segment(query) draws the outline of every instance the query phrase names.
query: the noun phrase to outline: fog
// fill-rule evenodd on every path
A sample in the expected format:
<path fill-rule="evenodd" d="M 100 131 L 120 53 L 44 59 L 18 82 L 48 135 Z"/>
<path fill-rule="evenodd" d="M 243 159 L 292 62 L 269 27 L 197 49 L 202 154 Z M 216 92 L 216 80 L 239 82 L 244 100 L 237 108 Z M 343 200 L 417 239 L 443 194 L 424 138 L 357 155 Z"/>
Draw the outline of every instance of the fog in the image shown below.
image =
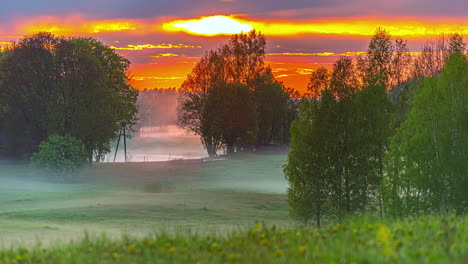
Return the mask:
<path fill-rule="evenodd" d="M 177 93 L 174 89 L 162 90 L 141 91 L 138 101 L 139 120 L 131 139 L 127 139 L 127 161 L 132 162 L 160 161 L 201 158 L 206 156 L 206 150 L 204 150 L 199 137 L 176 126 L 177 114 Z M 124 162 L 125 158 L 123 141 L 121 139 L 115 161 L 118 162 Z M 111 152 L 105 158 L 104 162 L 113 162 L 116 148 L 117 142 L 113 142 Z"/>

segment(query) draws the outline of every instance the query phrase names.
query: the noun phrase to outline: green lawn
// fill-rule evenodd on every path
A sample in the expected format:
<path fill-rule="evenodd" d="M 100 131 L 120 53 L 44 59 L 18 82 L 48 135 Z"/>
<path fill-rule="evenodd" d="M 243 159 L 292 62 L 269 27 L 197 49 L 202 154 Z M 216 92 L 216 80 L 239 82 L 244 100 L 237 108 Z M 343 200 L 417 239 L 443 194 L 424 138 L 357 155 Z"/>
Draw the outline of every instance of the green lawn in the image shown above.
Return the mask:
<path fill-rule="evenodd" d="M 93 168 L 84 170 L 79 177 L 79 183 L 67 184 L 53 183 L 39 176 L 37 172 L 25 165 L 0 165 L 0 246 L 34 245 L 39 239 L 42 243 L 60 242 L 82 238 L 86 229 L 89 233 L 96 234 L 104 232 L 111 237 L 120 237 L 124 234 L 143 236 L 153 233 L 196 229 L 199 233 L 225 235 L 229 231 L 251 226 L 257 221 L 282 226 L 292 226 L 297 224 L 289 218 L 285 192 L 287 187 L 281 167 L 286 161 L 286 155 L 263 155 L 245 154 L 233 156 L 226 160 L 209 162 L 193 161 L 179 161 L 152 163 L 134 163 L 98 164 Z"/>

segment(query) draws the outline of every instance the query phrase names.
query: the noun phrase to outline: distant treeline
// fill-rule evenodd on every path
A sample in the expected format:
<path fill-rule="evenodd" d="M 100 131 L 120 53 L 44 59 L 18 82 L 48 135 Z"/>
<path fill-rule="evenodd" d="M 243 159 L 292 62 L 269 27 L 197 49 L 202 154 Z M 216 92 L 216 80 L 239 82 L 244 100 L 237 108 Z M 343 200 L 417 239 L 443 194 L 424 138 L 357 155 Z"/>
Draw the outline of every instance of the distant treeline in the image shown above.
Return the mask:
<path fill-rule="evenodd" d="M 373 213 L 380 215 L 399 216 L 438 213 L 466 213 L 468 209 L 468 63 L 462 35 L 441 36 L 435 43 L 427 43 L 419 56 L 411 56 L 405 40 L 393 37 L 385 30 L 379 28 L 369 43 L 366 55 L 355 60 L 350 57 L 341 57 L 334 63 L 332 71 L 321 67 L 311 74 L 308 95 L 302 99 L 300 112 L 291 129 L 292 138 L 291 149 L 284 171 L 289 184 L 288 198 L 291 214 L 305 222 L 314 221 L 319 227 L 322 219 L 339 221 L 351 215 Z"/>
<path fill-rule="evenodd" d="M 177 124 L 177 103 L 178 93 L 176 88 L 160 89 L 156 89 L 140 91 L 137 103 L 138 113 L 138 121 L 137 126 L 140 127 L 165 126 Z"/>

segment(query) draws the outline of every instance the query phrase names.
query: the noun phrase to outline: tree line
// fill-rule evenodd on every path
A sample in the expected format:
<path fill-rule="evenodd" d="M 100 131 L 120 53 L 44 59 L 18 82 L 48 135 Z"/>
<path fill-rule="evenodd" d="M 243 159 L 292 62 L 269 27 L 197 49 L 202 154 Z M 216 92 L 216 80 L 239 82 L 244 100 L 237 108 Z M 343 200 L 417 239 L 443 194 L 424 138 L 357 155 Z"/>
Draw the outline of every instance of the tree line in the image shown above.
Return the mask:
<path fill-rule="evenodd" d="M 208 51 L 197 64 L 179 89 L 178 125 L 200 136 L 209 156 L 215 156 L 224 148 L 227 154 L 237 151 L 250 150 L 262 145 L 275 144 L 287 144 L 290 138 L 289 127 L 296 116 L 298 105 L 294 97 L 294 91 L 286 88 L 283 84 L 275 79 L 269 66 L 265 65 L 265 53 L 266 41 L 263 35 L 255 31 L 233 35 L 228 42 L 213 50 Z"/>
<path fill-rule="evenodd" d="M 126 75 L 130 62 L 117 54 L 111 48 L 92 38 L 73 37 L 69 38 L 57 37 L 50 33 L 38 33 L 21 39 L 0 54 L 0 128 L 3 133 L 4 151 L 7 156 L 13 158 L 28 157 L 39 150 L 39 144 L 52 135 L 69 135 L 79 140 L 83 145 L 89 161 L 102 159 L 105 153 L 110 152 L 110 141 L 114 139 L 122 127 L 131 128 L 135 122 L 137 110 L 135 104 L 139 93 L 132 88 Z"/>
<path fill-rule="evenodd" d="M 462 37 L 458 34 L 440 37 L 436 43 L 427 43 L 419 56 L 411 56 L 405 40 L 392 37 L 386 30 L 379 28 L 371 39 L 365 56 L 361 56 L 354 60 L 349 57 L 341 57 L 335 62 L 331 71 L 325 68 L 319 68 L 311 74 L 307 95 L 302 100 L 298 117 L 291 126 L 291 149 L 284 172 L 289 183 L 288 198 L 291 215 L 305 222 L 314 221 L 318 227 L 323 219 L 340 221 L 345 217 L 355 214 L 377 213 L 381 215 L 403 216 L 421 213 L 462 213 L 468 210 L 467 124 L 468 88 L 468 64 Z"/>

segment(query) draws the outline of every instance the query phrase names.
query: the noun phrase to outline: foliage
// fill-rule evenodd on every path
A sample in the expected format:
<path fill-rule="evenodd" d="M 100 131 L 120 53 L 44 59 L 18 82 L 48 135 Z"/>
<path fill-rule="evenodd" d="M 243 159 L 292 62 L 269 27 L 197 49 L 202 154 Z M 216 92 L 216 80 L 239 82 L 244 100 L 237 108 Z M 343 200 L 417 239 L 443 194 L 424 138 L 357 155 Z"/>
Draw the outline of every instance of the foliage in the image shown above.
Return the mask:
<path fill-rule="evenodd" d="M 81 141 L 69 135 L 62 136 L 56 135 L 51 135 L 48 139 L 42 142 L 39 146 L 39 152 L 33 154 L 32 159 L 33 165 L 44 170 L 60 180 L 68 180 L 76 174 L 77 170 L 81 168 L 86 162 L 86 154 L 85 149 Z"/>
<path fill-rule="evenodd" d="M 334 225 L 319 229 L 311 229 L 302 227 L 286 229 L 256 224 L 249 229 L 233 232 L 225 236 L 205 236 L 190 232 L 179 232 L 174 235 L 164 234 L 138 239 L 126 237 L 120 240 L 113 240 L 104 236 L 96 237 L 87 236 L 80 241 L 45 248 L 41 247 L 11 249 L 0 251 L 0 263 L 26 263 L 47 264 L 63 263 L 67 264 L 80 263 L 204 263 L 349 263 L 465 263 L 468 256 L 467 228 L 468 223 L 466 218 L 446 217 L 426 217 L 412 220 L 384 223 L 368 220 L 348 221 L 344 224 Z"/>
<path fill-rule="evenodd" d="M 228 155 L 234 151 L 234 146 L 240 147 L 239 142 L 248 144 L 255 141 L 257 126 L 257 119 L 255 107 L 251 93 L 247 85 L 236 83 L 218 83 L 209 89 L 206 103 L 207 111 L 206 115 L 211 115 L 207 120 L 207 125 L 211 126 L 208 130 L 212 131 L 213 137 L 219 138 L 219 141 L 226 145 Z M 211 110 L 218 109 L 215 111 Z"/>
<path fill-rule="evenodd" d="M 226 112 L 223 105 L 217 104 L 208 104 L 208 97 L 212 88 L 217 87 L 222 87 L 226 84 L 233 85 L 240 84 L 248 86 L 250 95 L 254 100 L 254 105 L 257 112 L 255 116 L 257 129 L 242 132 L 244 133 L 259 132 L 250 135 L 257 140 L 252 142 L 241 137 L 234 139 L 242 146 L 257 144 L 284 143 L 290 137 L 287 133 L 291 120 L 289 113 L 295 109 L 289 106 L 290 97 L 284 86 L 274 79 L 270 69 L 265 66 L 264 60 L 266 41 L 263 35 L 254 31 L 247 33 L 241 33 L 232 36 L 229 42 L 214 50 L 209 51 L 197 64 L 179 89 L 178 125 L 200 136 L 202 142 L 205 146 L 209 155 L 214 157 L 222 146 L 226 145 L 228 150 L 233 148 L 221 137 L 213 119 L 219 115 L 215 112 Z M 253 116 L 244 116 L 248 123 L 252 123 L 248 120 Z M 238 149 L 243 148 L 238 145 Z"/>
<path fill-rule="evenodd" d="M 467 165 L 468 153 L 467 145 L 468 131 L 466 126 L 468 74 L 468 63 L 466 57 L 458 53 L 450 56 L 439 76 L 427 78 L 421 83 L 411 104 L 411 110 L 395 136 L 391 137 L 391 150 L 386 159 L 386 169 L 388 176 L 386 180 L 387 201 L 389 210 L 395 215 L 415 214 L 423 211 L 427 213 L 434 212 L 447 213 L 453 210 L 459 213 L 466 212 L 468 200 L 466 195 L 467 181 L 466 173 L 468 169 Z"/>
<path fill-rule="evenodd" d="M 288 156 L 288 162 L 284 167 L 285 176 L 289 184 L 288 195 L 288 201 L 290 209 L 290 214 L 306 223 L 311 219 L 315 220 L 319 227 L 324 213 L 330 210 L 332 191 L 331 186 L 334 179 L 335 172 L 331 166 L 332 162 L 330 156 L 333 155 L 336 139 L 333 133 L 334 122 L 332 120 L 336 117 L 331 110 L 334 107 L 335 103 L 330 92 L 326 90 L 321 96 L 322 101 L 311 101 L 303 100 L 300 112 L 298 117 L 293 123 L 291 127 L 291 150 Z"/>
<path fill-rule="evenodd" d="M 288 144 L 290 136 L 289 131 L 291 123 L 294 119 L 297 112 L 294 103 L 294 101 L 289 93 L 282 83 L 278 82 L 273 76 L 270 69 L 267 69 L 261 80 L 255 87 L 253 93 L 257 113 L 258 131 L 256 141 L 256 145 L 275 144 Z"/>
<path fill-rule="evenodd" d="M 312 97 L 304 101 L 299 116 L 292 127 L 291 151 L 284 169 L 285 175 L 290 185 L 288 194 L 291 214 L 307 222 L 314 218 L 318 227 L 320 224 L 320 218 L 336 218 L 340 221 L 349 215 L 371 211 L 378 207 L 381 213 L 382 209 L 380 184 L 382 180 L 382 163 L 387 144 L 390 103 L 386 93 L 388 78 L 387 68 L 383 64 L 390 60 L 386 54 L 391 44 L 387 33 L 379 29 L 371 42 L 368 56 L 360 60 L 357 68 L 350 57 L 342 57 L 334 63 L 331 75 L 324 68 L 312 75 L 310 86 Z M 369 67 L 381 69 L 376 71 Z"/>
<path fill-rule="evenodd" d="M 48 33 L 39 33 L 22 39 L 10 49 L 4 52 L 4 57 L 0 62 L 0 104 L 6 105 L 5 122 L 6 152 L 11 156 L 27 155 L 37 151 L 39 143 L 52 134 L 69 134 L 83 141 L 90 163 L 94 153 L 98 159 L 109 150 L 109 141 L 114 139 L 122 126 L 130 127 L 134 124 L 137 111 L 135 105 L 138 94 L 129 84 L 126 72 L 129 66 L 129 61 L 115 53 L 115 51 L 92 38 L 60 38 Z"/>
<path fill-rule="evenodd" d="M 325 90 L 329 89 L 330 81 L 330 74 L 328 69 L 322 66 L 312 72 L 307 89 L 310 94 L 311 98 L 318 99 L 320 98 L 320 95 L 323 90 Z"/>

